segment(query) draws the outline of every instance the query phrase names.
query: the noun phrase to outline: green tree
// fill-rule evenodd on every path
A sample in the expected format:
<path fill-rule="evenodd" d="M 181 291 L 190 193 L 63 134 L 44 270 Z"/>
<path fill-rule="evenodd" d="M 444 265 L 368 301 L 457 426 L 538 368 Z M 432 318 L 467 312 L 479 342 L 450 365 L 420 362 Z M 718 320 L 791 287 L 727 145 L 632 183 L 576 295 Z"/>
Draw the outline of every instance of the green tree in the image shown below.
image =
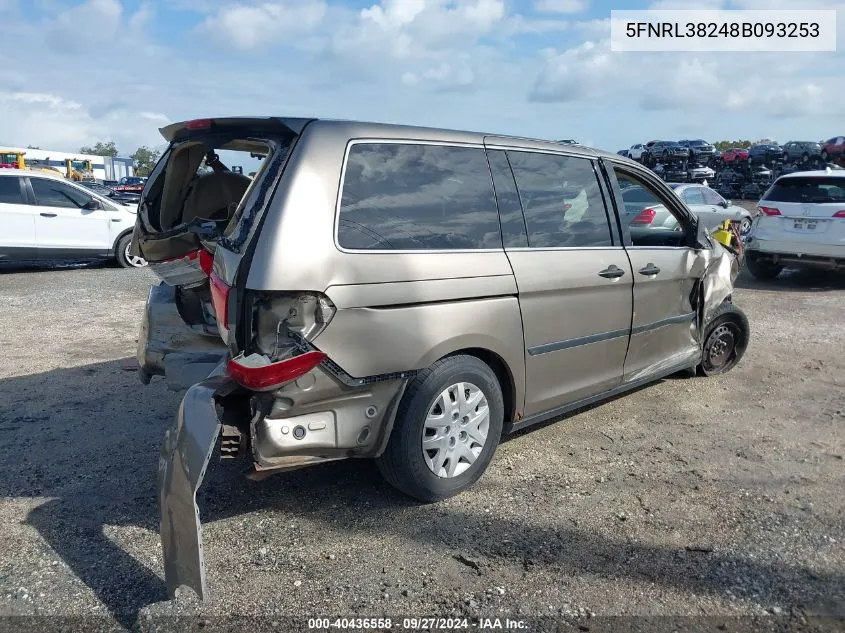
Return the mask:
<path fill-rule="evenodd" d="M 119 155 L 114 141 L 108 141 L 106 142 L 98 142 L 91 146 L 84 146 L 79 149 L 79 153 L 99 156 L 115 157 Z"/>
<path fill-rule="evenodd" d="M 145 146 L 141 146 L 129 157 L 133 159 L 135 174 L 139 176 L 148 176 L 154 167 L 162 152 Z"/>
<path fill-rule="evenodd" d="M 713 144 L 719 151 L 723 151 L 727 149 L 734 148 L 747 148 L 751 147 L 752 143 L 748 140 L 738 140 L 730 141 L 722 140 L 724 141 L 719 141 Z"/>

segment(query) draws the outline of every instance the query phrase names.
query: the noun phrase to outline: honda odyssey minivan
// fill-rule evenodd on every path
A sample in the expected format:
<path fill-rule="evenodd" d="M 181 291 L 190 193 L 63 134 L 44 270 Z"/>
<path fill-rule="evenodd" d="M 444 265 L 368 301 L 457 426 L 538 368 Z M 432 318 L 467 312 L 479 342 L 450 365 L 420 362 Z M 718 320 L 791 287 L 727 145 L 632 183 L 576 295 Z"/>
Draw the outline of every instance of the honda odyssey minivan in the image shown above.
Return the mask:
<path fill-rule="evenodd" d="M 485 134 L 357 122 L 276 118 L 200 120 L 172 125 L 162 131 L 171 144 L 144 188 L 132 247 L 164 281 L 152 290 L 138 346 L 145 379 L 167 371 L 167 357 L 183 370 L 195 357 L 200 376 L 187 392 L 162 449 L 159 471 L 163 547 L 168 588 L 186 585 L 206 596 L 195 494 L 219 438 L 221 458 L 247 457 L 256 476 L 343 458 L 375 458 L 386 481 L 411 496 L 429 503 L 463 491 L 481 477 L 503 435 L 684 370 L 710 375 L 728 372 L 741 358 L 750 338 L 747 319 L 730 301 L 737 265 L 733 252 L 717 243 L 678 197 L 654 173 L 627 158 L 574 145 Z M 622 189 L 640 186 L 642 211 L 659 204 L 678 220 L 669 229 L 645 228 L 626 221 Z M 215 158 L 222 149 L 264 156 L 253 180 L 238 178 Z M 170 330 L 155 324 L 166 318 Z"/>

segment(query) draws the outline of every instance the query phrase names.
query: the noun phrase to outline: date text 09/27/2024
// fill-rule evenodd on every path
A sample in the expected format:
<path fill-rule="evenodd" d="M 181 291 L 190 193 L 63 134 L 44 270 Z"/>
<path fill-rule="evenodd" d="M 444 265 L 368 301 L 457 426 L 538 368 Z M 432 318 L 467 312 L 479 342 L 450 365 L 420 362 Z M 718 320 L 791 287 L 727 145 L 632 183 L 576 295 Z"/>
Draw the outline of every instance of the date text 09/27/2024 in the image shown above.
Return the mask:
<path fill-rule="evenodd" d="M 391 629 L 410 630 L 468 630 L 472 629 L 512 631 L 527 630 L 528 624 L 522 620 L 513 620 L 509 618 L 463 618 L 412 617 L 399 619 L 385 618 L 308 618 L 308 630 L 387 630 Z"/>

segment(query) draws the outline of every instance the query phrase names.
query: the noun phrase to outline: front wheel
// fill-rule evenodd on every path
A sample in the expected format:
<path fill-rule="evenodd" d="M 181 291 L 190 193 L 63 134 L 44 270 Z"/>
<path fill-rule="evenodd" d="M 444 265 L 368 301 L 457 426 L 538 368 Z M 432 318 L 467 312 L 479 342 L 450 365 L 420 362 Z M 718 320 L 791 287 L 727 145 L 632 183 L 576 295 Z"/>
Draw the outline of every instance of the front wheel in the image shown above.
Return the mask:
<path fill-rule="evenodd" d="M 747 347 L 750 336 L 750 329 L 747 317 L 744 312 L 731 303 L 727 302 L 721 305 L 711 319 L 705 330 L 701 361 L 697 368 L 704 376 L 712 376 L 728 372 L 740 361 Z"/>
<path fill-rule="evenodd" d="M 383 454 L 376 461 L 380 472 L 388 483 L 408 495 L 424 502 L 438 501 L 459 493 L 468 488 L 480 478 L 492 459 L 501 436 L 504 419 L 504 407 L 501 387 L 495 374 L 489 366 L 474 356 L 456 355 L 442 359 L 419 373 L 408 386 L 401 401 L 389 442 Z"/>
<path fill-rule="evenodd" d="M 132 235 L 129 234 L 124 236 L 119 240 L 115 250 L 117 263 L 124 268 L 141 268 L 146 266 L 147 262 L 142 258 L 131 254 L 130 250 L 131 246 Z"/>

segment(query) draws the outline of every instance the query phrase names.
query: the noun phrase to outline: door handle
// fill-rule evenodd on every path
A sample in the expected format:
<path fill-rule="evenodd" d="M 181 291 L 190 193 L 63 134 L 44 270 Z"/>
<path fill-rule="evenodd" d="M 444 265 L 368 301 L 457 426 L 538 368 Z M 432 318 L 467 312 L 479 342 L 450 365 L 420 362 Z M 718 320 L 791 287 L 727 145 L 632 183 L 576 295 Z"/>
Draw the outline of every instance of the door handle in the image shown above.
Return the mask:
<path fill-rule="evenodd" d="M 610 265 L 609 267 L 599 272 L 598 275 L 609 279 L 613 279 L 621 277 L 625 274 L 624 270 L 614 265 Z"/>
<path fill-rule="evenodd" d="M 43 212 L 39 214 L 43 217 L 55 217 L 58 215 L 55 213 L 49 213 Z"/>
<path fill-rule="evenodd" d="M 652 263 L 648 263 L 645 267 L 639 270 L 638 272 L 643 275 L 649 276 L 658 274 L 660 272 L 660 268 L 656 266 Z"/>

